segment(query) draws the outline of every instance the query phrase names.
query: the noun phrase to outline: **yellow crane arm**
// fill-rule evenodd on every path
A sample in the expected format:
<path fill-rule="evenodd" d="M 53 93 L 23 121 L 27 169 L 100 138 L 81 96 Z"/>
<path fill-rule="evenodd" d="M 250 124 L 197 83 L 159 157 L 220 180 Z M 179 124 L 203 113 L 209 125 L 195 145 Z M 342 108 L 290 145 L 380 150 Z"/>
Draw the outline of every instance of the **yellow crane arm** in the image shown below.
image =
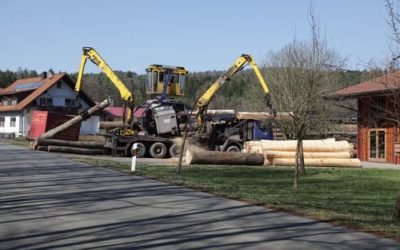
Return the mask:
<path fill-rule="evenodd" d="M 119 91 L 122 99 L 127 102 L 128 106 L 133 105 L 134 101 L 134 98 L 132 94 L 129 90 L 100 55 L 96 51 L 95 49 L 88 47 L 84 47 L 79 70 L 77 81 L 75 87 L 75 91 L 79 93 L 81 86 L 82 78 L 84 71 L 85 65 L 88 58 L 90 60 L 101 69 L 117 88 Z"/>
<path fill-rule="evenodd" d="M 125 101 L 126 105 L 129 107 L 129 111 L 125 120 L 129 123 L 132 119 L 132 113 L 134 106 L 134 97 L 127 87 L 124 84 L 105 61 L 97 52 L 96 50 L 90 47 L 84 47 L 83 50 L 76 84 L 75 85 L 75 91 L 78 96 L 81 88 L 82 82 L 82 78 L 87 60 L 88 59 L 91 61 L 101 69 L 116 87 L 119 90 L 121 98 Z"/>
<path fill-rule="evenodd" d="M 269 96 L 269 89 L 256 63 L 253 59 L 251 55 L 243 54 L 236 60 L 234 64 L 215 81 L 202 95 L 198 100 L 195 107 L 197 111 L 197 117 L 201 125 L 201 117 L 205 111 L 208 105 L 216 93 L 223 85 L 228 79 L 229 81 L 231 77 L 239 71 L 243 69 L 247 62 L 249 63 L 252 69 L 256 75 L 259 82 L 264 92 L 266 100 L 268 107 L 272 109 Z"/>

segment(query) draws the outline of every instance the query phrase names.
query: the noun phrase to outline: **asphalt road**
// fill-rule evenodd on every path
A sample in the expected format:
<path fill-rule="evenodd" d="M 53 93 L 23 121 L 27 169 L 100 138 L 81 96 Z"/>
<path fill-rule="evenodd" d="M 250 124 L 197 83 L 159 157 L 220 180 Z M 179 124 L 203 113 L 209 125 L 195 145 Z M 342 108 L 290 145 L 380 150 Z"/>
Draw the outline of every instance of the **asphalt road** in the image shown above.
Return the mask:
<path fill-rule="evenodd" d="M 136 176 L 125 175 L 111 170 L 73 162 L 56 154 L 26 150 L 18 147 L 0 143 L 0 249 L 81 249 L 106 248 L 159 249 L 341 249 L 400 249 L 400 244 L 394 241 L 320 222 L 230 200 Z"/>

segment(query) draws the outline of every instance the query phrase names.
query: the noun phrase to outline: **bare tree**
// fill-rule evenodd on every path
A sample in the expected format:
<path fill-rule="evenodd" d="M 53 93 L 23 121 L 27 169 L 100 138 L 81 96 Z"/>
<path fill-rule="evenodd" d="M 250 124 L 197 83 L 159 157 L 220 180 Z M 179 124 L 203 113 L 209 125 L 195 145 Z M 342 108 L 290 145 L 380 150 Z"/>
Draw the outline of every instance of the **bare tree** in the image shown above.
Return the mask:
<path fill-rule="evenodd" d="M 294 184 L 296 190 L 298 186 L 298 178 L 299 174 L 305 174 L 303 148 L 303 139 L 312 132 L 326 128 L 325 123 L 329 110 L 329 106 L 327 102 L 323 97 L 332 90 L 331 86 L 338 80 L 337 74 L 344 64 L 344 60 L 333 50 L 328 48 L 326 42 L 320 36 L 319 28 L 315 19 L 314 10 L 309 10 L 309 20 L 311 32 L 311 38 L 307 41 L 298 41 L 296 39 L 279 51 L 274 53 L 270 53 L 267 59 L 267 63 L 268 69 L 266 73 L 270 82 L 271 92 L 274 98 L 274 104 L 278 111 L 287 111 L 290 117 L 289 120 L 275 122 L 285 133 L 290 135 L 297 140 L 296 162 Z"/>
<path fill-rule="evenodd" d="M 391 32 L 391 37 L 394 42 L 394 46 L 389 48 L 390 53 L 391 57 L 388 61 L 387 69 L 392 70 L 398 68 L 398 61 L 400 58 L 399 48 L 400 42 L 400 32 L 399 28 L 400 22 L 400 15 L 398 10 L 398 6 L 400 3 L 400 1 L 397 1 L 397 4 L 391 0 L 385 0 L 385 4 L 388 16 L 387 19 L 387 24 L 389 25 Z"/>
<path fill-rule="evenodd" d="M 388 72 L 392 72 L 399 69 L 400 49 L 400 10 L 399 12 L 400 1 L 398 0 L 395 2 L 391 0 L 386 0 L 385 3 L 386 8 L 388 17 L 387 18 L 387 22 L 390 28 L 391 32 L 391 37 L 394 43 L 389 49 L 390 53 L 390 59 L 388 60 L 387 67 Z M 390 119 L 397 129 L 397 131 L 400 126 L 400 82 L 390 82 L 389 79 L 385 83 L 390 91 L 391 101 L 391 110 L 387 110 L 384 112 L 392 112 L 392 114 L 386 115 L 386 119 Z M 395 201 L 395 207 L 393 215 L 393 222 L 400 222 L 400 194 L 398 194 Z"/>

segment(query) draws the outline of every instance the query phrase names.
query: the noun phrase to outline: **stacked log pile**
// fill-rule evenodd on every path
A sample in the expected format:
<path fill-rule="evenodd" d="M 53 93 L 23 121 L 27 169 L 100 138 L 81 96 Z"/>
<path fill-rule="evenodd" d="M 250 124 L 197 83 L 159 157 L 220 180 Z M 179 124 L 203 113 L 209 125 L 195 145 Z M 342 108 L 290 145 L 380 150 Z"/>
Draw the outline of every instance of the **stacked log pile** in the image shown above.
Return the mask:
<path fill-rule="evenodd" d="M 346 141 L 337 141 L 333 139 L 317 140 L 303 140 L 304 161 L 306 166 L 329 167 L 360 167 L 361 165 L 359 159 L 351 158 L 353 148 L 351 144 Z M 295 166 L 296 150 L 297 144 L 296 140 L 279 141 L 263 140 L 258 141 L 250 141 L 245 143 L 243 152 L 250 153 L 262 153 L 264 156 L 264 165 L 285 166 Z"/>

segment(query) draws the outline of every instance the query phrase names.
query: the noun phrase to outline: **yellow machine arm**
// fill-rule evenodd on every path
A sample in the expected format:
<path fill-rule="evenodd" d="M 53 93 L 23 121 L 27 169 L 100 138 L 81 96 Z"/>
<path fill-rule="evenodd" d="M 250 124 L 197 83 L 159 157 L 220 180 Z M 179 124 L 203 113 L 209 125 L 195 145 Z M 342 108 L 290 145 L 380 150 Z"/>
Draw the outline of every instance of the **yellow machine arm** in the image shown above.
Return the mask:
<path fill-rule="evenodd" d="M 134 107 L 134 98 L 132 94 L 129 90 L 119 78 L 113 71 L 105 61 L 96 51 L 96 50 L 90 47 L 83 47 L 83 53 L 81 59 L 77 80 L 75 87 L 75 91 L 77 95 L 79 94 L 81 87 L 82 82 L 82 78 L 87 60 L 88 59 L 91 61 L 101 69 L 116 87 L 119 90 L 121 98 L 124 100 L 129 109 L 129 111 L 126 117 L 126 123 L 130 123 L 132 119 L 132 114 Z"/>
<path fill-rule="evenodd" d="M 269 89 L 256 63 L 251 55 L 243 54 L 236 60 L 234 64 L 215 81 L 202 95 L 197 102 L 195 108 L 198 112 L 197 113 L 197 118 L 200 125 L 202 122 L 202 118 L 201 118 L 205 111 L 208 105 L 216 93 L 223 85 L 226 81 L 230 80 L 231 77 L 238 72 L 243 69 L 247 62 L 250 65 L 256 76 L 264 92 L 265 96 L 265 102 L 272 111 L 272 107 L 270 99 Z"/>

